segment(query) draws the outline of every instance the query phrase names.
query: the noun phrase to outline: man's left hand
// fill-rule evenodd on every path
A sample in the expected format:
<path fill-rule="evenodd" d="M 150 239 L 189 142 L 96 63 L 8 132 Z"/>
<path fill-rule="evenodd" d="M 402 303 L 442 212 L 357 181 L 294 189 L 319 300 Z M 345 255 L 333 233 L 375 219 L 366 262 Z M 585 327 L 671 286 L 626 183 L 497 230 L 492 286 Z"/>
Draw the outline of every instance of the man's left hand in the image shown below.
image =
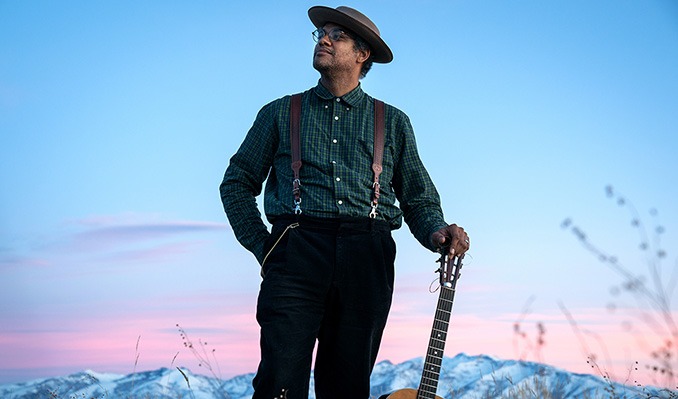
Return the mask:
<path fill-rule="evenodd" d="M 462 227 L 458 226 L 455 224 L 451 224 L 433 233 L 431 237 L 433 244 L 439 248 L 448 247 L 449 255 L 451 257 L 461 255 L 468 251 L 470 244 L 469 236 Z"/>

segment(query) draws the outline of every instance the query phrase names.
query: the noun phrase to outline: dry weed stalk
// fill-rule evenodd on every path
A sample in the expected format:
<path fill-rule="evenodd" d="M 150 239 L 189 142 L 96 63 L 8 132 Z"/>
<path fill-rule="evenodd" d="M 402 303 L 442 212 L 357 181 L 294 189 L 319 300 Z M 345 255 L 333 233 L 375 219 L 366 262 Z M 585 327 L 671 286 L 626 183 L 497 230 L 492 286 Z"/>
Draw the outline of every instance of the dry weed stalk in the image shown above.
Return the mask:
<path fill-rule="evenodd" d="M 629 314 L 640 321 L 654 336 L 651 342 L 663 342 L 658 348 L 655 344 L 648 344 L 644 337 L 637 332 L 634 336 L 641 350 L 649 354 L 650 358 L 648 369 L 654 373 L 656 383 L 661 386 L 675 388 L 678 369 L 678 325 L 674 317 L 672 302 L 678 280 L 678 259 L 675 265 L 667 270 L 665 265 L 667 253 L 662 245 L 661 238 L 665 231 L 664 227 L 654 220 L 654 226 L 650 229 L 632 203 L 611 186 L 607 186 L 605 191 L 607 197 L 629 212 L 631 227 L 635 230 L 639 240 L 638 248 L 644 255 L 646 266 L 645 271 L 625 266 L 617 256 L 601 249 L 590 241 L 583 229 L 573 224 L 572 219 L 568 218 L 562 222 L 561 227 L 569 231 L 578 239 L 582 246 L 618 276 L 622 281 L 610 291 L 617 297 L 624 293 L 635 302 L 635 306 L 627 310 Z M 632 334 L 633 324 L 630 320 L 624 323 L 626 330 Z M 649 216 L 656 220 L 658 213 L 655 208 L 649 210 Z M 617 306 L 610 306 L 609 310 L 615 310 Z"/>

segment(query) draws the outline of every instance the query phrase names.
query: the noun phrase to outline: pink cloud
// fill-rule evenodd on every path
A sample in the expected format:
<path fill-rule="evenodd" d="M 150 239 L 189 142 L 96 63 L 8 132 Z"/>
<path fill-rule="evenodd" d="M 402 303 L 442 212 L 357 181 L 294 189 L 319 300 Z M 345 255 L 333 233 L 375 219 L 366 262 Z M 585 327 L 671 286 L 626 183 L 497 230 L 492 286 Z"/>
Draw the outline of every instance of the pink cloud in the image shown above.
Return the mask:
<path fill-rule="evenodd" d="M 208 241 L 198 238 L 201 234 L 219 232 L 229 229 L 228 224 L 212 222 L 179 220 L 168 221 L 148 220 L 149 216 L 133 215 L 111 216 L 100 216 L 70 221 L 65 224 L 66 230 L 56 232 L 49 236 L 43 236 L 15 243 L 14 247 L 6 249 L 0 253 L 0 266 L 11 267 L 47 267 L 57 263 L 66 264 L 73 263 L 86 258 L 91 262 L 133 262 L 162 261 L 180 254 L 195 252 Z"/>
<path fill-rule="evenodd" d="M 168 315 L 164 312 L 152 316 L 127 318 L 122 316 L 75 321 L 64 331 L 35 330 L 31 331 L 4 332 L 0 337 L 0 347 L 2 351 L 0 370 L 25 369 L 58 369 L 69 372 L 91 369 L 98 371 L 125 373 L 133 372 L 135 361 L 137 371 L 170 366 L 175 355 L 179 352 L 174 365 L 186 366 L 201 373 L 199 362 L 184 345 L 176 325 L 180 318 L 185 318 L 190 327 L 184 327 L 190 338 L 199 348 L 199 342 L 207 343 L 206 349 L 211 355 L 211 350 L 215 349 L 216 360 L 225 378 L 249 371 L 253 371 L 258 360 L 258 327 L 252 314 L 231 315 L 227 318 L 210 315 Z"/>
<path fill-rule="evenodd" d="M 41 257 L 25 256 L 14 254 L 0 254 L 0 267 L 5 268 L 5 267 L 20 268 L 38 268 L 47 267 L 52 263 L 47 259 Z"/>
<path fill-rule="evenodd" d="M 191 234 L 227 230 L 229 225 L 223 223 L 188 221 L 167 221 L 169 222 L 151 223 L 138 222 L 131 224 L 113 224 L 90 227 L 71 236 L 70 247 L 80 250 L 102 250 L 131 244 L 136 245 L 147 242 Z"/>

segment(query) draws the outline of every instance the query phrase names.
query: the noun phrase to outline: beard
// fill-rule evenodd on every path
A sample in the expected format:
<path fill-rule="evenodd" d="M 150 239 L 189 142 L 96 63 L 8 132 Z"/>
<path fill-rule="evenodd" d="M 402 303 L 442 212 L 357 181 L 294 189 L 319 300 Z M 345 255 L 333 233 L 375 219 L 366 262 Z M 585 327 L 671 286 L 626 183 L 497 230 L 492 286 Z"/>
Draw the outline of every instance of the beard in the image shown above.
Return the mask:
<path fill-rule="evenodd" d="M 313 64 L 314 69 L 316 69 L 321 75 L 324 74 L 330 74 L 333 69 L 333 65 L 325 60 L 324 62 L 321 58 L 323 57 L 317 57 L 314 55 L 312 64 Z"/>
<path fill-rule="evenodd" d="M 349 65 L 347 65 L 337 62 L 333 55 L 329 56 L 324 56 L 318 57 L 314 56 L 313 61 L 313 66 L 322 76 L 331 78 L 334 77 L 340 77 L 346 75 L 347 73 L 351 73 L 351 69 Z"/>

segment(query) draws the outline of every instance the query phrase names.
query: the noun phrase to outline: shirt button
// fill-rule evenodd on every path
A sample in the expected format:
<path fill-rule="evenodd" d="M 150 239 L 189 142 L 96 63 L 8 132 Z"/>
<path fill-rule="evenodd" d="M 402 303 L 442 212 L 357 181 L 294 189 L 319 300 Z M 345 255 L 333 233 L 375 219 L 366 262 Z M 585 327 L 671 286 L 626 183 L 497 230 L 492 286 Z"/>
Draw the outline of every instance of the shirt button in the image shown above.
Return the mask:
<path fill-rule="evenodd" d="M 339 102 L 342 100 L 340 98 L 336 98 L 336 101 Z"/>
<path fill-rule="evenodd" d="M 333 160 L 331 162 L 332 164 L 336 164 L 337 162 Z"/>
<path fill-rule="evenodd" d="M 340 206 L 341 204 L 342 206 L 343 202 L 342 200 L 338 200 L 337 202 Z"/>
<path fill-rule="evenodd" d="M 341 179 L 342 178 L 338 177 L 336 179 L 337 182 L 341 181 Z"/>
<path fill-rule="evenodd" d="M 337 116 L 334 117 L 335 120 L 339 120 L 339 117 Z"/>
<path fill-rule="evenodd" d="M 325 105 L 324 108 L 327 109 L 328 109 L 328 105 Z"/>
<path fill-rule="evenodd" d="M 336 144 L 338 141 L 337 139 L 333 139 L 332 142 Z"/>

